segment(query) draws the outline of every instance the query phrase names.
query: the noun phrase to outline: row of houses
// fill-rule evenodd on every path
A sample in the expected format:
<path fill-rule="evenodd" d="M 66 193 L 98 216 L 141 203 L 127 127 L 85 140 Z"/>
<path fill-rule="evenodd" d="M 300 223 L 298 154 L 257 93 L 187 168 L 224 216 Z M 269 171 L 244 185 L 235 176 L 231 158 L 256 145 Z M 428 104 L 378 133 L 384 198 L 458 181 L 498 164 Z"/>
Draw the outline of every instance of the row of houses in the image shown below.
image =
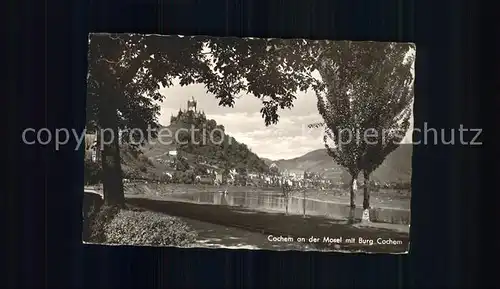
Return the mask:
<path fill-rule="evenodd" d="M 211 182 L 216 185 L 226 184 L 243 186 L 266 187 L 279 187 L 287 184 L 293 187 L 302 188 L 325 187 L 331 184 L 330 180 L 320 179 L 305 179 L 303 175 L 295 174 L 274 174 L 276 175 L 250 172 L 244 174 L 240 174 L 234 169 L 231 170 L 225 175 L 221 169 L 207 169 L 207 174 L 205 175 L 196 176 L 196 179 L 202 182 L 209 183 Z"/>
<path fill-rule="evenodd" d="M 194 177 L 197 182 L 209 183 L 217 185 L 227 184 L 245 186 L 268 187 L 274 187 L 281 186 L 286 183 L 290 184 L 295 187 L 307 187 L 324 186 L 330 183 L 328 180 L 321 179 L 317 174 L 309 178 L 305 178 L 305 171 L 297 170 L 284 170 L 276 174 L 267 174 L 252 172 L 245 172 L 242 176 L 236 169 L 232 169 L 225 173 L 223 169 L 205 162 L 198 163 L 205 168 L 205 173 Z M 97 134 L 85 134 L 85 157 L 89 160 L 96 162 L 100 160 L 100 150 L 97 141 Z M 165 164 L 174 164 L 178 154 L 176 150 L 170 150 L 163 154 L 170 156 L 166 158 L 162 157 L 153 158 L 155 161 Z M 171 173 L 165 171 L 165 176 L 173 177 Z M 271 167 L 277 168 L 277 164 L 271 164 Z"/>

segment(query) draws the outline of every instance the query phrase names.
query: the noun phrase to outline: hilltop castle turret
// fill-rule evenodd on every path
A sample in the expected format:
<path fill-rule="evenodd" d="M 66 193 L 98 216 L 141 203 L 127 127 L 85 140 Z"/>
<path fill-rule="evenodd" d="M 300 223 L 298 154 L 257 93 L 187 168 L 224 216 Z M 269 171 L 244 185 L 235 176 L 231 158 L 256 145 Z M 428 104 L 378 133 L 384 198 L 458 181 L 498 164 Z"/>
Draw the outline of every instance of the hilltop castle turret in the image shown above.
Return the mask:
<path fill-rule="evenodd" d="M 181 121 L 186 121 L 190 123 L 195 119 L 206 119 L 204 112 L 197 109 L 197 101 L 192 96 L 191 100 L 187 100 L 187 109 L 183 110 L 184 109 L 180 108 L 176 116 L 175 115 L 171 115 L 171 124 L 177 123 Z"/>
<path fill-rule="evenodd" d="M 187 105 L 187 110 L 190 111 L 196 112 L 197 110 L 197 102 L 194 98 L 193 96 L 192 99 L 193 100 L 188 100 Z"/>

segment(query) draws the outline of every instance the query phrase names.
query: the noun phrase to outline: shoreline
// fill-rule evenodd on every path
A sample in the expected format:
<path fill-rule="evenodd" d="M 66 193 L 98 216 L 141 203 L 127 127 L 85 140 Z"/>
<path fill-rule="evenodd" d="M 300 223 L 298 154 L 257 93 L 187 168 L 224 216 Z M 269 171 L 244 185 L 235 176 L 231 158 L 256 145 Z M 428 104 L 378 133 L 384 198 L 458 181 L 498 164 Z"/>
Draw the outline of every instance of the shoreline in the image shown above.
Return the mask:
<path fill-rule="evenodd" d="M 216 187 L 199 187 L 191 185 L 174 186 L 170 185 L 151 183 L 146 184 L 140 183 L 128 183 L 125 187 L 125 195 L 128 197 L 144 197 L 161 201 L 165 200 L 186 202 L 196 204 L 218 204 L 218 202 L 212 202 L 210 195 L 222 192 L 224 188 Z M 410 222 L 410 210 L 396 206 L 388 206 L 379 202 L 372 202 L 373 224 L 378 227 L 395 228 L 395 230 L 407 232 Z M 325 208 L 308 210 L 308 215 L 336 219 L 346 220 L 347 209 L 349 202 L 337 196 L 329 196 L 328 201 L 323 198 L 306 197 L 306 201 L 333 207 L 330 209 Z M 235 198 L 240 198 L 243 192 L 248 193 L 249 200 L 255 198 L 259 199 L 262 193 L 266 199 L 272 194 L 278 198 L 281 196 L 277 191 L 263 190 L 250 190 L 246 191 L 246 188 L 237 187 L 240 191 L 229 190 L 228 194 Z M 285 213 L 285 207 L 253 204 L 252 200 L 247 206 L 240 202 L 230 206 L 238 208 L 245 208 L 260 212 L 271 213 Z M 290 207 L 289 215 L 303 215 L 300 203 L 304 200 L 298 193 L 289 198 L 295 203 L 294 207 Z M 361 218 L 362 211 L 358 205 L 356 211 L 357 218 Z M 85 189 L 92 189 L 102 192 L 102 188 L 98 186 L 92 186 Z M 204 198 L 204 194 L 208 194 L 208 199 Z M 361 202 L 358 197 L 357 203 Z"/>
<path fill-rule="evenodd" d="M 171 196 L 162 196 L 130 195 L 126 194 L 125 197 L 128 199 L 141 199 L 145 198 L 150 200 L 159 201 L 177 202 L 193 204 L 216 206 L 222 206 L 207 202 L 200 202 L 187 199 L 182 199 L 177 197 Z M 371 223 L 360 225 L 354 225 L 361 227 L 378 228 L 396 231 L 408 234 L 409 232 L 410 225 L 398 224 L 379 222 L 371 222 Z M 260 212 L 270 214 L 284 214 L 285 211 L 262 208 L 253 208 L 242 206 L 230 206 L 228 207 L 239 209 L 243 209 L 256 212 Z M 346 222 L 348 218 L 342 217 L 328 216 L 321 214 L 317 214 L 309 212 L 307 217 L 317 217 L 335 221 L 342 221 Z M 289 213 L 290 216 L 303 216 L 302 213 L 290 212 Z M 340 204 L 335 202 L 330 202 L 334 204 Z"/>
<path fill-rule="evenodd" d="M 124 189 L 127 194 L 161 195 L 165 196 L 176 195 L 181 195 L 193 193 L 217 193 L 225 190 L 225 187 L 218 187 L 209 185 L 168 184 L 153 182 L 131 182 L 124 184 Z M 411 197 L 405 198 L 394 197 L 372 193 L 370 197 L 373 209 L 384 209 L 404 211 L 409 212 L 411 209 Z M 349 205 L 349 195 L 342 196 L 342 195 L 329 194 L 328 191 L 323 192 L 312 190 L 306 193 L 306 200 L 345 205 Z M 280 191 L 275 188 L 262 188 L 248 187 L 228 186 L 228 193 L 242 193 L 240 192 L 274 194 L 279 195 Z M 297 192 L 293 192 L 291 197 L 302 200 L 302 193 Z M 359 191 L 356 195 L 356 203 L 362 203 L 362 195 Z M 86 186 L 86 188 L 98 190 L 102 190 L 102 184 L 95 186 Z M 158 194 L 150 194 L 153 189 Z"/>

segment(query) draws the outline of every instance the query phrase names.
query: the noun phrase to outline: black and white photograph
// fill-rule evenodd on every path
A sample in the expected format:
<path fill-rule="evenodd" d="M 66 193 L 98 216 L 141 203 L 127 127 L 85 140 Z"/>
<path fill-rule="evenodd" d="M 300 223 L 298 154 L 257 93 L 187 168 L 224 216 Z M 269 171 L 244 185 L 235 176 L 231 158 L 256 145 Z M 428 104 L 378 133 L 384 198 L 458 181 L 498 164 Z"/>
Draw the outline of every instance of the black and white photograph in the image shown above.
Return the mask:
<path fill-rule="evenodd" d="M 350 253 L 408 253 L 410 246 L 410 210 L 412 167 L 415 44 L 409 43 L 220 37 L 167 35 L 113 34 L 89 34 L 86 112 L 86 126 L 79 143 L 84 148 L 83 243 L 113 245 L 258 250 L 331 251 Z"/>

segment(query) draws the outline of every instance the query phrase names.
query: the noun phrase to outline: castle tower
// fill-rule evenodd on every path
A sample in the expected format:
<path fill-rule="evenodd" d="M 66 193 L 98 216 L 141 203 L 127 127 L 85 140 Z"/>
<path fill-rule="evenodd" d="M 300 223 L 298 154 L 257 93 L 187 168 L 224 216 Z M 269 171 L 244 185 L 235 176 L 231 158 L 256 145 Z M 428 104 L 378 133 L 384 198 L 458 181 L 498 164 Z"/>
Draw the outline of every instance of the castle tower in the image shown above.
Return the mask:
<path fill-rule="evenodd" d="M 196 112 L 197 110 L 197 102 L 194 98 L 193 96 L 192 99 L 193 100 L 188 100 L 187 105 L 188 112 L 189 111 L 191 111 Z"/>

